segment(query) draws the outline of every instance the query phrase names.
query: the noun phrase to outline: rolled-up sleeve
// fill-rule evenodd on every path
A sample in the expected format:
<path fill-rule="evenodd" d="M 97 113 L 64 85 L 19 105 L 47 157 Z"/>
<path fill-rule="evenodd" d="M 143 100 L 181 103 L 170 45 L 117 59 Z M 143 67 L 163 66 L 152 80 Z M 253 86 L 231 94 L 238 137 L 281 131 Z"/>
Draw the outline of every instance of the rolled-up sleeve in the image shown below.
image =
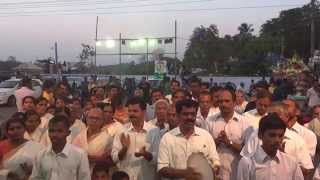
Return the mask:
<path fill-rule="evenodd" d="M 162 138 L 160 142 L 158 156 L 158 164 L 157 169 L 158 171 L 165 167 L 169 167 L 170 158 L 171 154 L 169 145 L 168 144 L 168 140 L 169 136 L 168 135 L 170 134 L 166 133 Z"/>

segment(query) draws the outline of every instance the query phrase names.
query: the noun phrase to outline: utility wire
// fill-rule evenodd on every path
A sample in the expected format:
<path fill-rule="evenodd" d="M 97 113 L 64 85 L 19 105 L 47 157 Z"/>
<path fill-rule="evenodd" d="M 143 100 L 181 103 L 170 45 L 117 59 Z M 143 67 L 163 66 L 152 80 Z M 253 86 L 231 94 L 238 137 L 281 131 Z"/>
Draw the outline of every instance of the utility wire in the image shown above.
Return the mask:
<path fill-rule="evenodd" d="M 213 11 L 230 10 L 251 9 L 265 9 L 272 8 L 291 7 L 295 7 L 303 5 L 304 4 L 285 4 L 281 5 L 277 5 L 259 6 L 253 6 L 233 7 L 215 8 L 195 9 L 175 9 L 155 10 L 135 11 L 129 11 L 109 12 L 93 12 L 63 11 L 50 11 L 52 12 L 57 14 L 38 14 L 41 13 L 48 13 L 49 11 L 41 11 L 25 12 L 19 13 L 21 12 L 9 13 L 0 13 L 0 16 L 28 16 L 52 15 L 76 15 L 91 14 L 100 15 L 115 14 L 119 15 L 120 14 L 133 14 L 154 13 L 175 12 L 179 13 L 180 12 L 187 12 L 206 11 L 210 12 Z M 62 14 L 58 14 L 56 13 L 61 13 Z"/>
<path fill-rule="evenodd" d="M 83 11 L 102 10 L 116 9 L 123 8 L 133 8 L 142 7 L 161 6 L 171 5 L 182 4 L 197 3 L 214 1 L 216 0 L 191 0 L 187 1 L 179 1 L 160 3 L 143 4 L 139 5 L 140 4 L 132 5 L 121 6 L 103 7 L 97 7 L 93 8 L 79 9 L 73 11 Z M 33 7 L 27 6 L 29 7 L 23 7 L 23 9 L 32 8 L 45 8 L 42 6 L 31 6 Z M 18 9 L 15 7 L 0 7 L 0 11 L 2 9 Z M 60 6 L 62 8 L 65 6 L 75 6 L 74 3 L 72 4 L 65 4 L 64 6 Z M 46 6 L 44 7 L 53 8 L 58 8 L 59 6 Z M 88 3 L 82 4 L 81 3 L 76 5 L 93 5 L 91 4 L 86 4 Z M 102 3 L 100 4 L 102 5 L 106 5 L 108 4 Z M 151 1 L 149 0 L 144 0 L 141 2 L 146 1 Z M 134 2 L 133 0 L 132 2 Z"/>

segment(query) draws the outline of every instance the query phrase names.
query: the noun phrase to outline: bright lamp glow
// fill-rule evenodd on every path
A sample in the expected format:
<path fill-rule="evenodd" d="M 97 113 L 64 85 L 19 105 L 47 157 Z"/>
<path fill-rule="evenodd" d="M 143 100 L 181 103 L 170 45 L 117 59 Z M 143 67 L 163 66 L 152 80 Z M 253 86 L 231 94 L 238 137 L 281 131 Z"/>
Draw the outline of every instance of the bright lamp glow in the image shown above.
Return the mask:
<path fill-rule="evenodd" d="M 101 46 L 102 45 L 101 41 L 96 41 L 96 46 Z"/>
<path fill-rule="evenodd" d="M 157 40 L 155 39 L 151 39 L 148 41 L 148 45 L 152 47 L 156 46 L 157 42 Z"/>
<path fill-rule="evenodd" d="M 107 40 L 106 43 L 106 47 L 109 48 L 114 48 L 115 46 L 115 41 L 113 40 Z"/>
<path fill-rule="evenodd" d="M 146 39 L 139 39 L 137 42 L 138 46 L 144 46 L 146 43 Z"/>

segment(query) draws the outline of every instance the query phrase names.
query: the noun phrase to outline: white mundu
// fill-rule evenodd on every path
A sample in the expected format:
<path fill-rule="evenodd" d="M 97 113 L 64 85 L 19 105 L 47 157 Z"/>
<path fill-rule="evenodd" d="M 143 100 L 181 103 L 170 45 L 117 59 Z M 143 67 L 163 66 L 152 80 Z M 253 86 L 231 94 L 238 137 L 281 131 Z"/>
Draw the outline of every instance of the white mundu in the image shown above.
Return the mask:
<path fill-rule="evenodd" d="M 249 157 L 242 157 L 239 163 L 238 168 L 238 174 L 237 179 L 240 180 L 303 180 L 304 178 L 301 170 L 296 161 L 290 156 L 285 153 L 278 151 L 275 157 L 273 158 L 267 155 L 261 146 L 259 146 L 256 152 Z"/>
<path fill-rule="evenodd" d="M 194 128 L 194 133 L 187 140 L 181 132 L 179 127 L 178 127 L 166 133 L 162 138 L 160 142 L 159 148 L 158 159 L 158 171 L 165 167 L 180 169 L 187 169 L 187 161 L 189 157 L 192 153 L 202 153 L 208 160 L 209 164 L 213 167 L 220 165 L 220 161 L 213 138 L 211 136 L 207 131 L 197 127 Z"/>

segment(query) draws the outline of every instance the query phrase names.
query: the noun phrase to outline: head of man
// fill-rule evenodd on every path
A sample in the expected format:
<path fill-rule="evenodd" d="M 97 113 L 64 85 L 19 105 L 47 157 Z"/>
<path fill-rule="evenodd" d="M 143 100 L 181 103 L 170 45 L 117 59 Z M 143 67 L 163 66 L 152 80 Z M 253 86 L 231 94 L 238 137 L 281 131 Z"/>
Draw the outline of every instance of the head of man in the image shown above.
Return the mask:
<path fill-rule="evenodd" d="M 40 116 L 41 116 L 45 115 L 47 110 L 48 104 L 48 100 L 42 97 L 39 97 L 36 101 L 36 107 L 35 109 Z"/>
<path fill-rule="evenodd" d="M 209 92 L 210 85 L 209 82 L 202 82 L 201 85 L 201 92 L 203 92 L 204 91 Z"/>
<path fill-rule="evenodd" d="M 169 106 L 169 104 L 167 100 L 165 99 L 162 99 L 158 100 L 155 104 L 155 115 L 158 121 L 165 122 L 166 122 L 167 118 L 167 113 Z"/>
<path fill-rule="evenodd" d="M 299 106 L 295 100 L 290 99 L 286 99 L 282 101 L 284 105 L 285 104 L 287 106 L 289 119 L 289 127 L 293 126 L 296 121 L 297 121 L 300 114 L 300 111 Z"/>
<path fill-rule="evenodd" d="M 36 101 L 34 97 L 32 96 L 27 96 L 23 98 L 22 103 L 22 107 L 24 111 L 34 110 L 35 108 L 35 103 Z"/>
<path fill-rule="evenodd" d="M 95 91 L 95 97 L 99 100 L 103 100 L 105 96 L 105 92 L 103 87 L 97 87 Z"/>
<path fill-rule="evenodd" d="M 235 95 L 236 93 L 236 105 L 242 105 L 242 104 L 245 100 L 245 92 L 242 90 L 236 90 Z"/>
<path fill-rule="evenodd" d="M 220 93 L 222 89 L 221 87 L 215 86 L 211 88 L 210 92 L 212 99 L 212 103 L 214 107 L 218 107 L 219 105 L 218 101 L 220 94 Z"/>
<path fill-rule="evenodd" d="M 262 90 L 258 90 L 257 93 L 256 97 L 257 97 L 256 103 L 256 107 L 257 111 L 261 116 L 265 115 L 265 113 L 266 113 L 269 106 L 271 105 L 272 101 L 272 96 L 267 90 L 261 89 Z"/>
<path fill-rule="evenodd" d="M 20 86 L 22 87 L 26 87 L 30 89 L 32 89 L 32 80 L 30 78 L 26 77 L 25 77 L 21 80 L 20 84 L 21 82 Z"/>
<path fill-rule="evenodd" d="M 271 104 L 268 109 L 268 113 L 276 113 L 281 119 L 285 124 L 288 124 L 289 119 L 288 110 L 288 106 L 285 104 L 281 102 L 275 102 Z"/>
<path fill-rule="evenodd" d="M 234 113 L 234 110 L 236 97 L 235 93 L 231 90 L 227 89 L 222 89 L 220 93 L 220 95 L 218 99 L 219 108 L 222 115 L 229 115 Z"/>
<path fill-rule="evenodd" d="M 193 130 L 195 125 L 197 112 L 199 106 L 197 102 L 193 100 L 185 99 L 187 100 L 182 100 L 177 102 L 176 107 L 176 109 L 178 117 L 180 124 L 180 128 L 185 130 L 188 131 Z"/>
<path fill-rule="evenodd" d="M 151 92 L 151 100 L 153 105 L 156 101 L 157 101 L 164 98 L 164 96 L 162 90 L 158 89 L 153 89 Z"/>
<path fill-rule="evenodd" d="M 87 124 L 88 128 L 92 130 L 97 131 L 101 129 L 105 122 L 104 115 L 103 111 L 99 108 L 95 108 L 91 109 L 88 113 L 87 118 Z"/>
<path fill-rule="evenodd" d="M 185 90 L 181 89 L 179 89 L 173 93 L 172 98 L 172 103 L 175 104 L 179 101 L 186 99 Z"/>
<path fill-rule="evenodd" d="M 69 137 L 70 131 L 70 129 L 69 131 L 70 124 L 67 116 L 61 114 L 54 116 L 49 122 L 48 128 L 49 136 L 53 147 L 54 146 L 64 144 L 66 143 L 66 139 L 68 135 Z"/>
<path fill-rule="evenodd" d="M 129 119 L 132 124 L 138 124 L 143 122 L 144 120 L 146 107 L 146 103 L 140 98 L 132 97 L 134 98 L 132 98 L 128 100 L 126 105 L 128 108 L 128 113 Z"/>
<path fill-rule="evenodd" d="M 170 129 L 172 129 L 178 126 L 179 125 L 179 121 L 178 119 L 175 105 L 169 105 L 169 107 L 167 113 L 167 122 L 169 125 Z"/>
<path fill-rule="evenodd" d="M 180 87 L 180 82 L 174 79 L 174 80 L 171 81 L 170 86 L 171 93 L 177 92 L 175 91 L 178 90 Z"/>
<path fill-rule="evenodd" d="M 203 92 L 201 92 L 199 98 L 199 105 L 201 113 L 203 113 L 208 114 L 210 110 L 210 109 L 212 106 L 212 98 L 210 93 L 205 91 Z"/>
<path fill-rule="evenodd" d="M 267 154 L 273 158 L 276 154 L 279 148 L 281 147 L 285 132 L 286 128 L 286 125 L 276 113 L 271 113 L 261 119 L 259 123 L 258 136 L 262 141 L 262 147 Z"/>
<path fill-rule="evenodd" d="M 104 119 L 105 117 L 106 122 L 109 122 L 113 120 L 113 115 L 114 117 L 115 110 L 114 105 L 113 107 L 110 103 L 106 103 L 105 105 L 104 103 L 102 110 L 103 108 L 104 115 Z"/>
<path fill-rule="evenodd" d="M 196 77 L 193 77 L 188 80 L 189 89 L 191 92 L 193 97 L 198 98 L 199 95 L 201 91 L 201 81 L 200 79 Z"/>
<path fill-rule="evenodd" d="M 320 105 L 315 105 L 312 109 L 312 117 L 314 118 L 318 118 L 316 119 L 320 120 Z"/>
<path fill-rule="evenodd" d="M 120 88 L 119 87 L 115 85 L 111 85 L 109 88 L 108 97 L 111 98 L 112 98 L 119 95 L 120 93 Z"/>

